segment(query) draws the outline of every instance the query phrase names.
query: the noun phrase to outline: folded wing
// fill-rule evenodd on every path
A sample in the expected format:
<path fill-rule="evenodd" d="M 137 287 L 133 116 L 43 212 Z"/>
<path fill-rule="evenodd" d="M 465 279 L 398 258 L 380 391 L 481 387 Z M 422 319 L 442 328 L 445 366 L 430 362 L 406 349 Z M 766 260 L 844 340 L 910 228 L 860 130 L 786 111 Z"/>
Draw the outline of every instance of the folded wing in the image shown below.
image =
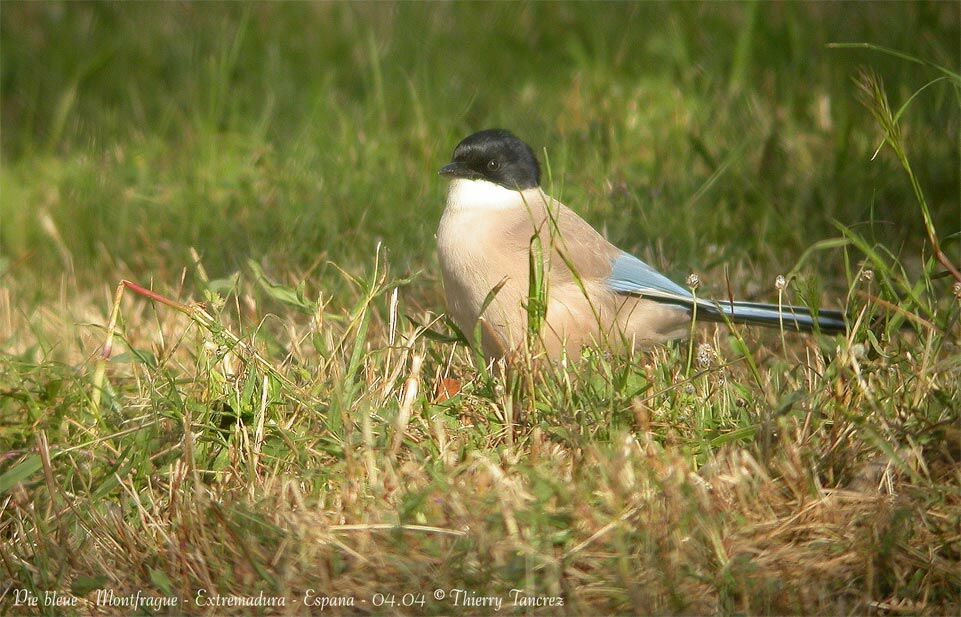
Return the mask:
<path fill-rule="evenodd" d="M 735 323 L 753 324 L 772 327 L 786 327 L 803 331 L 844 332 L 847 328 L 842 311 L 822 310 L 815 312 L 802 306 L 768 304 L 740 301 L 720 303 L 704 299 L 696 299 L 692 293 L 669 279 L 641 260 L 627 253 L 622 253 L 614 259 L 607 283 L 611 290 L 620 294 L 631 295 L 683 306 L 691 310 L 696 303 L 699 317 L 715 321 L 724 321 L 724 317 Z"/>

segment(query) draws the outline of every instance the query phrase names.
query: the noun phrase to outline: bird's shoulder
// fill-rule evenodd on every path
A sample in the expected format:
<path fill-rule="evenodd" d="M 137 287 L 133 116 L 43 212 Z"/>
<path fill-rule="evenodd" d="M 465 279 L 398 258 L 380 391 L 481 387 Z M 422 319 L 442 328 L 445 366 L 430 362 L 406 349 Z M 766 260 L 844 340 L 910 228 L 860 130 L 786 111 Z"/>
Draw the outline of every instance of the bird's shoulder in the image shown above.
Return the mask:
<path fill-rule="evenodd" d="M 570 207 L 538 190 L 525 192 L 525 203 L 528 215 L 525 222 L 517 221 L 514 234 L 526 234 L 528 243 L 535 233 L 539 236 L 543 245 L 549 246 L 560 261 L 555 277 L 572 278 L 571 267 L 576 269 L 578 276 L 585 278 L 602 278 L 610 275 L 612 262 L 620 252 L 599 232 Z"/>

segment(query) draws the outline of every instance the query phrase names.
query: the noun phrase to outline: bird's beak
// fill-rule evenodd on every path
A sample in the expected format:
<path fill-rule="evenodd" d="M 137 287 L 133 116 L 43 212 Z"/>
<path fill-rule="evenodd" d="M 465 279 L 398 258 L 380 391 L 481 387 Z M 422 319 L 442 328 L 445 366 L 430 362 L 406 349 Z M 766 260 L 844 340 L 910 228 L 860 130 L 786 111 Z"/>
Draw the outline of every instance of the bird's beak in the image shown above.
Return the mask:
<path fill-rule="evenodd" d="M 452 162 L 437 171 L 439 175 L 454 178 L 460 177 L 463 178 L 469 176 L 469 171 L 463 163 L 457 162 Z"/>

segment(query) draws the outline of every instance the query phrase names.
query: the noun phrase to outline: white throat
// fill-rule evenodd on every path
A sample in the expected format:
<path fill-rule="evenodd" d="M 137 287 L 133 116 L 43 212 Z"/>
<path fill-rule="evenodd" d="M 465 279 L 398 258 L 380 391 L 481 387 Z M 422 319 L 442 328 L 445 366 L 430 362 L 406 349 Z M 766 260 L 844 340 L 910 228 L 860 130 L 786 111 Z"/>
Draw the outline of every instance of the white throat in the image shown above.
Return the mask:
<path fill-rule="evenodd" d="M 486 180 L 474 180 L 458 178 L 451 181 L 447 198 L 447 208 L 451 210 L 489 210 L 503 210 L 523 206 L 524 200 L 521 193 L 515 190 L 511 190 Z"/>

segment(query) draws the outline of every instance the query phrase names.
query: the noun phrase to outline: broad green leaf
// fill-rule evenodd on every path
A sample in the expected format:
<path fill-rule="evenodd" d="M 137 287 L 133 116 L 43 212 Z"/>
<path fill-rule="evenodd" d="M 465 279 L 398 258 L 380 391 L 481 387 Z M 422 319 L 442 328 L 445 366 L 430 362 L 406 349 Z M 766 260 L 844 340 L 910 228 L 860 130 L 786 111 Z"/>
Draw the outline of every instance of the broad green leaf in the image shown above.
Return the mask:
<path fill-rule="evenodd" d="M 4 494 L 17 485 L 23 482 L 42 468 L 41 457 L 37 454 L 32 454 L 20 462 L 3 474 L 0 478 L 0 494 Z"/>

